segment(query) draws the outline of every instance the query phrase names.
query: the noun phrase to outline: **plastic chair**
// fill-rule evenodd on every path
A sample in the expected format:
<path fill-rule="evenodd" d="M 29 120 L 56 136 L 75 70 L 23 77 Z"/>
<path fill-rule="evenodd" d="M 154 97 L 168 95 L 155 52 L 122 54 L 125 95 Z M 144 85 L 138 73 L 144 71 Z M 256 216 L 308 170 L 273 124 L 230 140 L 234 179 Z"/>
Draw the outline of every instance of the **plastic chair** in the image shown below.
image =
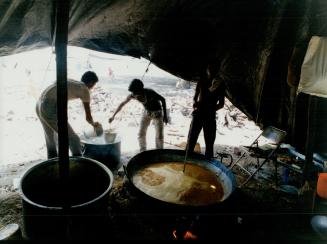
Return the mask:
<path fill-rule="evenodd" d="M 267 126 L 253 142 L 250 146 L 240 146 L 243 152 L 239 158 L 232 164 L 231 163 L 230 169 L 234 168 L 236 165 L 249 175 L 248 178 L 238 187 L 241 187 L 248 183 L 254 176 L 263 166 L 267 162 L 270 160 L 275 160 L 274 156 L 287 134 L 286 132 L 280 129 L 276 128 L 272 126 Z M 245 155 L 249 155 L 257 159 L 257 167 L 255 171 L 251 172 L 245 168 L 239 162 Z M 264 160 L 260 163 L 260 159 Z"/>

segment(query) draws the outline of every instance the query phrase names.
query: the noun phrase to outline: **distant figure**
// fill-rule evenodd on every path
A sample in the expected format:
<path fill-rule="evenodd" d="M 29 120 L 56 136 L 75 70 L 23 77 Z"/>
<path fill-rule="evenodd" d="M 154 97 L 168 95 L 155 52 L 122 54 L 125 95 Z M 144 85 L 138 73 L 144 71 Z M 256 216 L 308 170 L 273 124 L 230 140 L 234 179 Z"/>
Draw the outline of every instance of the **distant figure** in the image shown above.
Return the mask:
<path fill-rule="evenodd" d="M 193 116 L 192 121 L 190 127 L 188 138 L 188 143 L 186 149 L 187 150 L 186 154 L 189 155 L 189 153 L 194 151 L 194 148 L 198 139 L 201 129 L 203 129 L 204 134 L 204 138 L 206 146 L 205 151 L 205 156 L 211 159 L 214 155 L 214 143 L 216 136 L 216 111 L 224 107 L 225 89 L 225 85 L 223 80 L 219 78 L 214 77 L 213 65 L 207 65 L 206 73 L 202 75 L 200 79 L 197 83 L 195 93 L 193 100 L 194 100 L 192 116 Z"/>
<path fill-rule="evenodd" d="M 54 83 L 44 90 L 41 95 L 37 103 L 36 108 L 36 112 L 41 122 L 44 129 L 47 149 L 47 153 L 48 159 L 58 156 L 57 150 L 56 139 L 58 131 L 57 122 L 57 85 L 58 84 Z M 90 91 L 98 81 L 98 76 L 93 72 L 89 71 L 85 72 L 81 78 L 81 82 L 70 79 L 67 82 L 68 100 L 79 99 L 83 102 L 84 107 L 86 115 L 86 121 L 90 124 L 96 129 L 98 127 L 102 125 L 97 122 L 94 122 L 93 118 L 91 114 L 90 105 Z M 69 145 L 71 152 L 73 156 L 80 156 L 82 153 L 80 139 L 77 135 L 72 128 L 68 122 L 68 129 Z"/>
<path fill-rule="evenodd" d="M 133 79 L 129 86 L 128 90 L 132 93 L 126 97 L 126 98 L 118 107 L 111 118 L 109 118 L 109 124 L 113 121 L 116 115 L 127 103 L 133 99 L 135 99 L 144 105 L 144 109 L 143 114 L 141 119 L 139 132 L 138 136 L 140 151 L 146 151 L 146 133 L 152 119 L 154 122 L 156 134 L 156 149 L 163 149 L 164 136 L 163 131 L 164 130 L 163 123 L 167 124 L 168 120 L 167 115 L 165 98 L 160 95 L 152 89 L 144 88 L 143 82 L 138 79 Z"/>
<path fill-rule="evenodd" d="M 110 80 L 113 80 L 114 78 L 114 73 L 112 69 L 110 68 L 112 67 L 108 67 L 108 76 Z"/>

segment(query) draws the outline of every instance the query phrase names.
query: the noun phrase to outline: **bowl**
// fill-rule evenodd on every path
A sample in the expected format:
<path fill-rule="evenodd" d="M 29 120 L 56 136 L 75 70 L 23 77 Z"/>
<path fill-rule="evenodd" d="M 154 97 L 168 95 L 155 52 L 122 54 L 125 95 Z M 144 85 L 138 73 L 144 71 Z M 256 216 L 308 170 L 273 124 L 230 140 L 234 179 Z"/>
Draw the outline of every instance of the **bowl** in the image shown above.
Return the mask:
<path fill-rule="evenodd" d="M 106 131 L 104 133 L 105 141 L 108 143 L 113 143 L 115 141 L 117 134 L 116 132 Z"/>

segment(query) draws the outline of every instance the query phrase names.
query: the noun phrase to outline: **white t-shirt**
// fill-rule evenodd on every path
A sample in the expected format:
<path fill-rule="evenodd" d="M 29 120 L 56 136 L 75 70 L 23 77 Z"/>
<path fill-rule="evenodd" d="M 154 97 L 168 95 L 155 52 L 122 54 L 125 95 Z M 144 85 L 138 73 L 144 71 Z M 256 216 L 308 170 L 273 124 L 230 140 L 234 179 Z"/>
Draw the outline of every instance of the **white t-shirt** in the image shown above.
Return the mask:
<path fill-rule="evenodd" d="M 47 116 L 48 117 L 56 117 L 57 115 L 57 85 L 55 82 L 43 91 L 39 100 L 39 101 L 41 108 L 41 112 L 42 114 Z M 82 102 L 90 102 L 90 94 L 89 90 L 85 84 L 81 82 L 70 79 L 67 82 L 67 99 L 70 100 L 77 99 L 81 99 Z"/>
<path fill-rule="evenodd" d="M 327 98 L 327 37 L 313 36 L 309 42 L 307 50 L 301 69 L 301 75 L 299 84 L 297 92 L 305 93 L 311 95 Z"/>

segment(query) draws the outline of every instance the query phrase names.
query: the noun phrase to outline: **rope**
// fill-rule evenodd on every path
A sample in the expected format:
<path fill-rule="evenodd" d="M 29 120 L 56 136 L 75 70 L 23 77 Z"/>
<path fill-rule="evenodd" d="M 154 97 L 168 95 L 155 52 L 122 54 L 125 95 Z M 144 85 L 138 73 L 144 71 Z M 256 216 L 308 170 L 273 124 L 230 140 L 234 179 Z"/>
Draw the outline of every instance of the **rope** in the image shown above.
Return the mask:
<path fill-rule="evenodd" d="M 152 61 L 150 60 L 146 69 L 141 79 L 143 82 L 143 79 L 145 75 L 148 71 L 150 64 L 151 66 Z"/>
<path fill-rule="evenodd" d="M 53 53 L 54 53 L 53 46 L 50 48 L 52 49 L 50 58 L 48 63 L 47 66 L 46 70 L 45 70 L 43 78 L 41 83 L 44 84 L 45 79 L 46 77 L 47 72 L 48 74 L 50 63 L 51 65 L 52 57 L 54 56 Z"/>

